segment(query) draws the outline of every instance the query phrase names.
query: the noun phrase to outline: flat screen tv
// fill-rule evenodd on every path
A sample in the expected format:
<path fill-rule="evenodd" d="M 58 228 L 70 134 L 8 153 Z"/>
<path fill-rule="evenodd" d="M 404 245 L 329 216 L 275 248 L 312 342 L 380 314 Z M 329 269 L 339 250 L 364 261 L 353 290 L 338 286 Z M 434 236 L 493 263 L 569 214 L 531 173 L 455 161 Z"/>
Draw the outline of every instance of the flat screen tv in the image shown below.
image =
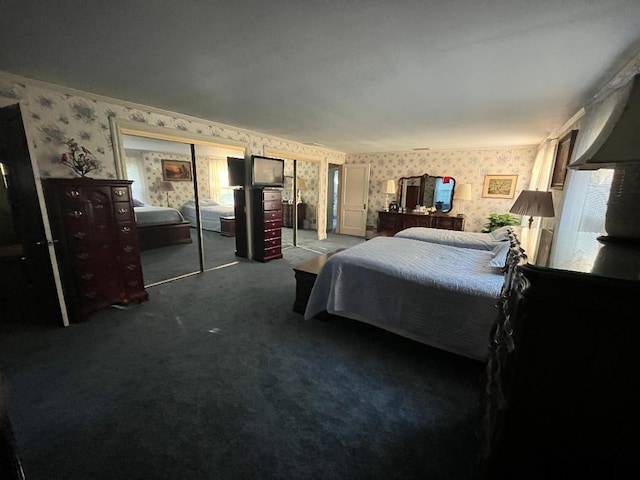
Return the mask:
<path fill-rule="evenodd" d="M 252 185 L 260 187 L 284 187 L 284 161 L 285 160 L 259 156 L 252 156 Z"/>
<path fill-rule="evenodd" d="M 227 157 L 228 169 L 228 175 L 229 187 L 241 187 L 245 185 L 246 170 L 245 163 L 245 159 L 241 158 Z"/>

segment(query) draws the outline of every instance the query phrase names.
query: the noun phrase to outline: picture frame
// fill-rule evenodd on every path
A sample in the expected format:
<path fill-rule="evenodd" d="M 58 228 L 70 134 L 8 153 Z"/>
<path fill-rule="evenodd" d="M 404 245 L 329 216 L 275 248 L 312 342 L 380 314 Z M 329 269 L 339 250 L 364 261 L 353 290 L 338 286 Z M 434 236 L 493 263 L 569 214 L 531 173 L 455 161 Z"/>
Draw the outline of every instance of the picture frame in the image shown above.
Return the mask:
<path fill-rule="evenodd" d="M 509 199 L 514 198 L 517 182 L 518 175 L 485 175 L 485 178 L 482 193 L 482 197 L 486 198 Z"/>
<path fill-rule="evenodd" d="M 556 189 L 563 189 L 567 171 L 567 167 L 570 161 L 578 131 L 579 130 L 572 130 L 559 140 L 554 161 L 554 165 L 551 178 L 551 183 L 550 187 Z"/>
<path fill-rule="evenodd" d="M 192 167 L 191 162 L 187 161 L 161 159 L 162 175 L 163 181 L 192 181 Z"/>

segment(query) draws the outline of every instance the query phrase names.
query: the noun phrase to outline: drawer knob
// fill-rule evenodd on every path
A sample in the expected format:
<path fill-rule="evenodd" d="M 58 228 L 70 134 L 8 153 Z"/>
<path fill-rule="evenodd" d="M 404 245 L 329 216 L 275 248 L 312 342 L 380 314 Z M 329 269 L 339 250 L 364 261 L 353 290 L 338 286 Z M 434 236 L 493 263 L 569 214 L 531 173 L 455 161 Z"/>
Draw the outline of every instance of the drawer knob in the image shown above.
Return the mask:
<path fill-rule="evenodd" d="M 78 210 L 75 210 L 68 213 L 69 216 L 75 218 L 80 218 L 83 214 L 83 212 Z"/>
<path fill-rule="evenodd" d="M 118 189 L 114 191 L 114 194 L 119 197 L 122 197 L 125 193 L 125 191 L 123 190 Z"/>
<path fill-rule="evenodd" d="M 84 294 L 87 297 L 91 299 L 95 298 L 97 294 L 95 291 L 91 291 L 93 292 L 88 292 Z"/>
<path fill-rule="evenodd" d="M 81 240 L 85 238 L 86 237 L 86 233 L 82 231 L 78 232 L 77 232 L 73 235 L 76 239 L 80 239 Z"/>
<path fill-rule="evenodd" d="M 122 232 L 126 233 L 130 232 L 130 228 L 126 226 L 123 226 L 122 228 Z"/>
<path fill-rule="evenodd" d="M 94 276 L 94 274 L 92 273 L 86 273 L 82 275 L 81 274 L 81 278 L 85 280 L 89 280 L 93 278 Z"/>
<path fill-rule="evenodd" d="M 128 211 L 128 209 L 124 208 L 120 208 L 119 210 L 118 208 L 118 213 L 121 214 L 126 214 Z"/>
<path fill-rule="evenodd" d="M 81 260 L 85 260 L 89 258 L 89 254 L 85 252 L 81 253 L 80 252 L 77 256 L 77 258 Z"/>
<path fill-rule="evenodd" d="M 134 247 L 129 245 L 128 245 L 124 247 L 123 246 L 123 250 L 128 253 L 132 252 L 134 249 Z"/>
<path fill-rule="evenodd" d="M 72 198 L 78 198 L 80 194 L 79 191 L 75 190 L 69 190 L 65 193 L 67 197 Z"/>
<path fill-rule="evenodd" d="M 135 287 L 139 284 L 138 283 L 137 281 L 131 281 L 127 282 L 127 285 L 131 287 Z"/>
<path fill-rule="evenodd" d="M 137 269 L 137 264 L 128 264 L 126 268 L 131 271 L 133 271 Z"/>

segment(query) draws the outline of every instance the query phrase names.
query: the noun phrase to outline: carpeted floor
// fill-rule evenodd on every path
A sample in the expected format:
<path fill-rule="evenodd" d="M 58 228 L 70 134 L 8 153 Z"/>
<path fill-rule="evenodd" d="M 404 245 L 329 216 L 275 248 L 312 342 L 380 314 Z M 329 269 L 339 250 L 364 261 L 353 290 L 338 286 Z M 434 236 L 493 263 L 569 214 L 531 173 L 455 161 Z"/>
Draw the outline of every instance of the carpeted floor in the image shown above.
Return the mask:
<path fill-rule="evenodd" d="M 187 274 L 200 271 L 200 257 L 195 228 L 191 228 L 192 244 L 179 244 L 148 250 L 141 252 L 141 260 L 145 284 L 150 285 Z M 343 248 L 363 242 L 365 238 L 328 233 L 327 239 L 318 240 L 316 230 L 298 230 L 296 241 L 298 248 L 294 248 L 292 229 L 282 228 L 282 249 L 285 259 L 294 263 L 299 263 L 316 255 Z M 204 270 L 208 270 L 240 260 L 235 254 L 235 238 L 223 236 L 218 232 L 208 231 L 203 231 Z"/>
<path fill-rule="evenodd" d="M 295 288 L 292 266 L 318 253 L 304 248 L 285 249 L 285 258 L 264 264 L 243 259 L 228 267 L 149 288 L 150 301 L 126 308 L 111 308 L 93 315 L 90 321 L 65 328 L 14 328 L 0 335 L 0 368 L 4 375 L 9 412 L 28 480 L 85 479 L 471 479 L 479 405 L 480 363 L 436 350 L 355 321 L 306 321 L 292 310 Z"/>

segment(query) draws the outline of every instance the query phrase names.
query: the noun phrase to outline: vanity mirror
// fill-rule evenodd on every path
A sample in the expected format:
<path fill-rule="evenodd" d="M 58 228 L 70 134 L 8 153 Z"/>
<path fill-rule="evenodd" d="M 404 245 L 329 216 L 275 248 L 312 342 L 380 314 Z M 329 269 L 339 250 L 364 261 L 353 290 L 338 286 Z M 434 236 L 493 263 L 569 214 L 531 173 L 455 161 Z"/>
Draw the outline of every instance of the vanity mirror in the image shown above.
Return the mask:
<path fill-rule="evenodd" d="M 399 206 L 402 210 L 400 211 L 411 212 L 418 205 L 429 208 L 434 206 L 438 212 L 447 213 L 452 209 L 455 179 L 451 177 L 446 177 L 432 176 L 425 174 L 420 176 L 412 176 L 400 178 L 398 184 Z"/>

